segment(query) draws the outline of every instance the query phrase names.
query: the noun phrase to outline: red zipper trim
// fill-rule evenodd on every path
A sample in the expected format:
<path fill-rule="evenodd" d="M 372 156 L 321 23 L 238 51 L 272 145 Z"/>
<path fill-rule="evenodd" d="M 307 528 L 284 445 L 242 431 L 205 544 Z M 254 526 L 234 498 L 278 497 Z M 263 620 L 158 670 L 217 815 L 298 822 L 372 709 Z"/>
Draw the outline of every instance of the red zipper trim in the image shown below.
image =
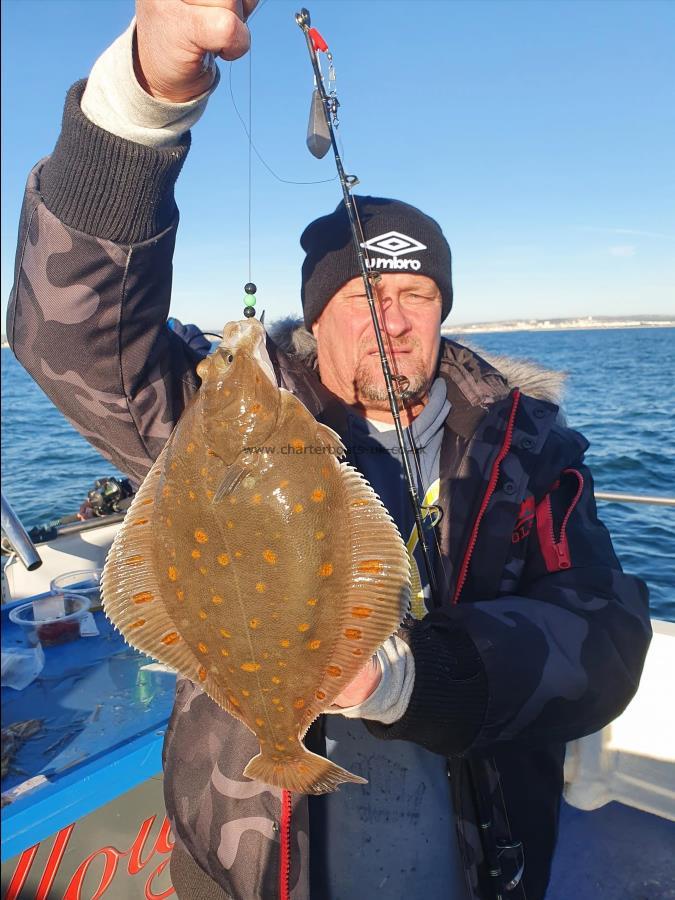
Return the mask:
<path fill-rule="evenodd" d="M 554 528 L 550 493 L 541 501 L 537 509 L 537 528 L 541 550 L 547 571 L 552 572 L 570 568 L 572 564 L 570 551 L 566 533 L 566 529 L 569 519 L 581 496 L 584 488 L 584 479 L 580 472 L 572 468 L 564 470 L 563 474 L 572 474 L 576 476 L 578 483 L 577 491 L 563 519 L 557 540 Z M 560 482 L 556 482 L 551 490 L 556 490 Z"/>
<path fill-rule="evenodd" d="M 290 791 L 282 790 L 281 809 L 280 836 L 280 857 L 279 880 L 279 896 L 280 900 L 289 900 L 290 853 L 291 845 L 291 795 Z"/>
<path fill-rule="evenodd" d="M 502 446 L 493 464 L 487 488 L 475 521 L 473 527 L 469 543 L 461 567 L 452 603 L 457 604 L 468 574 L 469 563 L 477 541 L 479 527 L 490 500 L 496 488 L 501 463 L 510 450 L 516 414 L 520 398 L 520 392 L 517 387 L 513 392 L 513 401 Z"/>

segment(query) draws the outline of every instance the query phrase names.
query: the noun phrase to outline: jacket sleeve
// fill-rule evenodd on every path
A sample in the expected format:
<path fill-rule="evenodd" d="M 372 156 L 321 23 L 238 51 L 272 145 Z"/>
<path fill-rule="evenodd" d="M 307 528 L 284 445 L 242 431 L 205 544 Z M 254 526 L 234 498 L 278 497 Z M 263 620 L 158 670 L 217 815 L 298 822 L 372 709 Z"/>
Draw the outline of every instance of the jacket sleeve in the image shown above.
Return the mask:
<path fill-rule="evenodd" d="M 534 744 L 569 741 L 599 730 L 621 713 L 636 692 L 651 634 L 647 589 L 641 580 L 622 572 L 607 531 L 597 517 L 592 478 L 588 468 L 580 463 L 566 469 L 537 508 L 540 525 L 529 538 L 527 558 L 518 593 L 478 602 L 468 602 L 434 612 L 404 628 L 402 634 L 411 647 L 415 661 L 415 685 L 405 716 L 388 727 L 369 721 L 368 728 L 380 738 L 412 740 L 433 751 L 450 756 L 487 748 L 505 740 Z"/>
<path fill-rule="evenodd" d="M 66 102 L 61 135 L 52 156 L 38 164 L 29 177 L 21 215 L 13 288 L 9 304 L 7 337 L 18 360 L 77 429 L 105 456 L 135 480 L 140 482 L 158 454 L 198 383 L 194 368 L 201 356 L 166 325 L 171 291 L 173 249 L 178 218 L 172 189 L 189 148 L 189 136 L 177 147 L 159 150 L 127 141 L 97 127 L 84 116 L 79 106 L 85 82 L 79 82 L 70 89 Z"/>

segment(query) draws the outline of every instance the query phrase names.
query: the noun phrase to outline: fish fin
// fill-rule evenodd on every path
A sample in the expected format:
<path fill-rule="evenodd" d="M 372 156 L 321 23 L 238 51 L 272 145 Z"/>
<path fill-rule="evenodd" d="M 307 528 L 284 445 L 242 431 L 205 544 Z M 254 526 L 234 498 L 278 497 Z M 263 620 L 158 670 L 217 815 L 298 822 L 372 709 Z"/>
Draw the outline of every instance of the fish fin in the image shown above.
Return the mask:
<path fill-rule="evenodd" d="M 326 448 L 335 454 L 338 459 L 342 459 L 346 454 L 346 450 L 339 435 L 326 425 L 316 422 L 316 440 L 318 445 Z"/>
<path fill-rule="evenodd" d="M 102 605 L 107 617 L 130 645 L 162 663 L 166 664 L 183 676 L 200 685 L 211 698 L 233 716 L 241 720 L 241 715 L 229 701 L 225 693 L 185 641 L 177 636 L 180 629 L 167 609 L 155 568 L 152 549 L 154 516 L 153 509 L 161 484 L 162 472 L 170 441 L 156 460 L 135 496 L 107 556 L 101 583 Z"/>
<path fill-rule="evenodd" d="M 346 685 L 350 683 L 380 646 L 396 631 L 410 607 L 411 595 L 410 562 L 407 550 L 396 525 L 369 483 L 350 465 L 342 463 L 341 467 L 346 493 L 346 503 L 349 515 L 350 553 L 347 590 L 341 605 L 341 616 L 338 623 L 338 639 L 327 667 L 333 674 L 338 667 L 341 674 L 325 676 L 319 688 L 325 695 L 321 708 L 327 708 Z M 308 710 L 308 715 L 316 715 L 316 711 Z"/>
<path fill-rule="evenodd" d="M 344 769 L 325 758 L 311 752 L 299 743 L 298 752 L 282 762 L 275 761 L 261 753 L 252 758 L 246 767 L 243 774 L 248 777 L 284 789 L 303 794 L 321 794 L 334 791 L 343 783 L 367 784 L 367 780 Z"/>
<path fill-rule="evenodd" d="M 235 463 L 228 467 L 224 476 L 211 501 L 214 504 L 221 502 L 226 496 L 231 495 L 243 480 L 249 473 L 249 469 L 241 463 Z"/>

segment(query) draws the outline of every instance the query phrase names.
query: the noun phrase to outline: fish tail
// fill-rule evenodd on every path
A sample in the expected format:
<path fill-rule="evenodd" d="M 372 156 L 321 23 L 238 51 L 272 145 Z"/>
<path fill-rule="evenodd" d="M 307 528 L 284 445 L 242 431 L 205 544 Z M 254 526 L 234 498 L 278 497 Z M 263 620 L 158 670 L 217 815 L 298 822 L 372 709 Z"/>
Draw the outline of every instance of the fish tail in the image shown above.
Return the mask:
<path fill-rule="evenodd" d="M 367 780 L 351 773 L 323 757 L 309 751 L 299 742 L 297 752 L 282 761 L 271 759 L 261 753 L 251 759 L 244 771 L 244 776 L 297 793 L 310 794 L 320 794 L 335 791 L 341 783 L 366 784 Z"/>

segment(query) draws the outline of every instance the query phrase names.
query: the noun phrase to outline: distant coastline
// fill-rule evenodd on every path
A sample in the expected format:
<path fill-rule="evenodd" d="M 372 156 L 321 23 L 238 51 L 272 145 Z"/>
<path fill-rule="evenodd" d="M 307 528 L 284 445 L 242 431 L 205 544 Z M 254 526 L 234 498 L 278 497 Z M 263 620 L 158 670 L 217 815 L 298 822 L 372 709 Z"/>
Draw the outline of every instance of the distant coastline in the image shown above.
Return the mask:
<path fill-rule="evenodd" d="M 555 319 L 505 320 L 506 321 L 462 324 L 445 324 L 441 333 L 448 335 L 461 334 L 533 331 L 592 330 L 636 328 L 675 327 L 675 316 L 671 317 L 654 315 L 655 316 L 625 317 L 605 317 L 601 316 L 577 318 Z"/>

